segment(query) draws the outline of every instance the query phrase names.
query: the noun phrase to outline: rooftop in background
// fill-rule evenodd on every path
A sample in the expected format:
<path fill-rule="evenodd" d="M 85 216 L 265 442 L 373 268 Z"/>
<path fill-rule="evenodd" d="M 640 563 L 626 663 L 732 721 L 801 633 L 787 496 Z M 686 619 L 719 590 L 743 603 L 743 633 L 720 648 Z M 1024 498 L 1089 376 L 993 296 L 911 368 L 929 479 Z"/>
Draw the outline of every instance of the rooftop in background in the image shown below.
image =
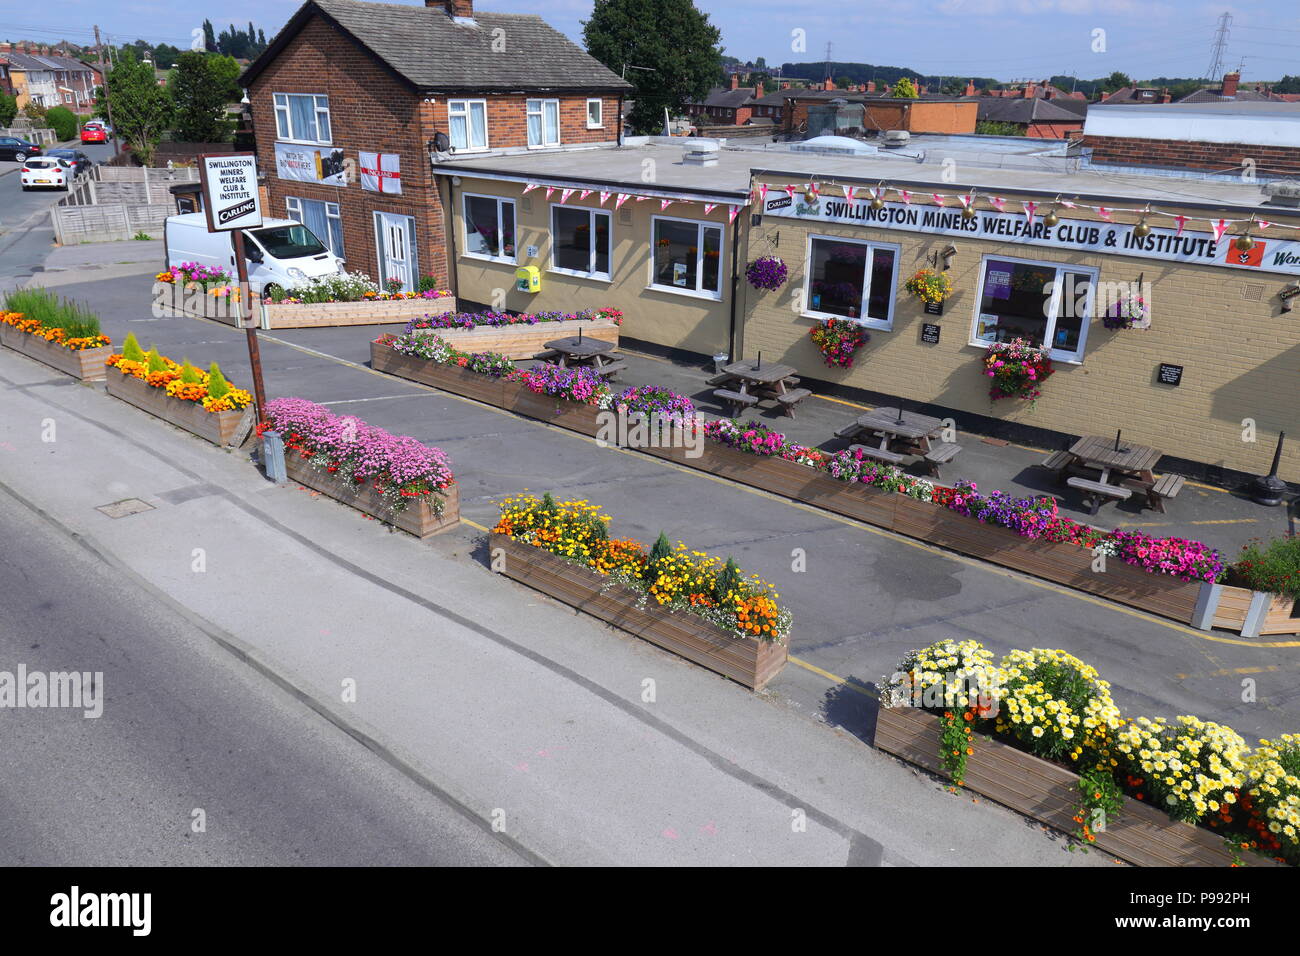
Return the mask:
<path fill-rule="evenodd" d="M 472 17 L 450 16 L 444 5 L 420 6 L 341 0 L 308 0 L 271 41 L 266 51 L 242 74 L 241 85 L 247 87 L 314 15 L 319 15 L 386 64 L 412 87 L 421 91 L 579 90 L 621 92 L 633 87 L 536 15 L 475 12 Z M 507 37 L 508 55 L 493 49 L 498 36 Z"/>
<path fill-rule="evenodd" d="M 1300 211 L 1269 204 L 1259 183 L 1089 170 L 1080 158 L 1068 155 L 1063 142 L 968 136 L 917 136 L 904 150 L 881 149 L 858 155 L 832 154 L 797 150 L 799 143 L 723 145 L 713 166 L 683 163 L 683 152 L 701 140 L 682 137 L 630 137 L 625 146 L 507 154 L 472 158 L 452 157 L 434 166 L 440 174 L 485 174 L 514 181 L 578 188 L 607 188 L 641 195 L 713 199 L 731 203 L 747 196 L 751 170 L 844 182 L 929 187 L 951 192 L 952 186 L 1073 198 L 1159 203 L 1209 209 L 1259 211 L 1273 220 L 1300 215 Z M 644 180 L 645 160 L 653 160 L 657 180 L 650 186 Z M 961 162 L 944 164 L 943 159 L 960 155 Z"/>
<path fill-rule="evenodd" d="M 1087 114 L 1084 136 L 1109 136 L 1182 141 L 1300 147 L 1300 103 L 1273 101 L 1190 103 L 1185 102 L 1145 106 L 1097 104 Z"/>

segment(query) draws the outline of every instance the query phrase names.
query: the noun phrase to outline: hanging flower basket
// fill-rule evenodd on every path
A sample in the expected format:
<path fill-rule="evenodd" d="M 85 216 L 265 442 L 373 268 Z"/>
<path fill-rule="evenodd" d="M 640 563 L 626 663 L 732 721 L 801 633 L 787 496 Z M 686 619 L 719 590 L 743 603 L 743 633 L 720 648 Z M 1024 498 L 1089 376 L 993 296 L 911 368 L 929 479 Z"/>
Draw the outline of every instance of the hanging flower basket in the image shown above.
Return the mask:
<path fill-rule="evenodd" d="M 869 340 L 869 333 L 857 322 L 840 319 L 829 319 L 814 326 L 810 331 L 811 337 L 822 353 L 827 367 L 852 368 L 855 353 Z"/>
<path fill-rule="evenodd" d="M 1103 323 L 1106 328 L 1115 330 L 1134 329 L 1149 330 L 1151 323 L 1150 308 L 1145 299 L 1137 295 L 1129 295 L 1119 299 L 1109 307 L 1103 318 Z"/>
<path fill-rule="evenodd" d="M 927 304 L 940 304 L 953 292 L 953 286 L 951 280 L 946 273 L 938 272 L 929 268 L 924 268 L 915 273 L 904 285 L 905 291 Z"/>
<path fill-rule="evenodd" d="M 788 270 L 783 260 L 775 256 L 761 256 L 749 264 L 746 271 L 746 278 L 754 288 L 767 291 L 777 291 L 783 286 L 787 278 Z"/>
<path fill-rule="evenodd" d="M 1015 338 L 1011 342 L 994 344 L 982 358 L 986 374 L 991 380 L 989 391 L 991 400 L 1014 397 L 1032 402 L 1041 396 L 1040 384 L 1054 372 L 1051 360 L 1046 351 L 1031 345 L 1023 339 Z"/>

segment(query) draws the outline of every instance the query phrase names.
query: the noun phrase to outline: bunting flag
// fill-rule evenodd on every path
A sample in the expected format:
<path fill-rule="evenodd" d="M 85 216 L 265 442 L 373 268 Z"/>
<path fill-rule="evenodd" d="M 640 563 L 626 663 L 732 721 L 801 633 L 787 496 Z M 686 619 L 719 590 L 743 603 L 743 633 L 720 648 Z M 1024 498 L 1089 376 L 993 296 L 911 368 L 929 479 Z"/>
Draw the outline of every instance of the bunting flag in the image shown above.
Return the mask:
<path fill-rule="evenodd" d="M 855 187 L 847 184 L 844 188 L 845 198 L 850 202 L 854 201 L 854 196 L 856 191 Z"/>
<path fill-rule="evenodd" d="M 1112 218 L 1113 210 L 1107 208 L 1103 206 L 1096 207 L 1096 211 L 1102 219 L 1108 222 L 1113 222 Z"/>
<path fill-rule="evenodd" d="M 539 188 L 539 185 L 534 183 L 526 184 L 523 190 L 523 194 L 527 195 L 526 194 L 535 189 Z"/>
<path fill-rule="evenodd" d="M 584 189 L 580 191 L 579 197 L 580 201 L 585 199 L 595 191 L 591 189 Z"/>
<path fill-rule="evenodd" d="M 816 182 L 811 182 L 807 184 L 806 191 L 809 194 L 815 197 L 821 196 L 820 195 Z"/>
<path fill-rule="evenodd" d="M 704 214 L 707 215 L 712 212 L 713 209 L 717 208 L 718 203 L 705 203 L 704 206 Z"/>
<path fill-rule="evenodd" d="M 734 222 L 742 207 L 739 205 L 729 205 L 729 223 L 734 223 Z"/>
<path fill-rule="evenodd" d="M 562 191 L 560 203 L 563 204 L 567 202 L 570 197 L 576 190 L 572 188 L 567 188 Z"/>
<path fill-rule="evenodd" d="M 932 197 L 935 201 L 937 205 L 942 206 L 944 205 L 944 199 L 947 197 L 943 197 L 938 194 L 932 194 Z"/>
<path fill-rule="evenodd" d="M 1038 204 L 1031 201 L 1023 201 L 1022 205 L 1029 224 L 1032 226 Z"/>
<path fill-rule="evenodd" d="M 645 201 L 653 197 L 645 196 L 641 196 L 639 195 L 635 197 L 635 202 L 639 202 Z"/>
<path fill-rule="evenodd" d="M 630 198 L 630 194 L 618 193 L 616 197 L 616 210 L 620 209 L 623 204 Z"/>
<path fill-rule="evenodd" d="M 1065 200 L 1060 200 L 1060 205 L 1065 208 L 1073 209 L 1076 208 L 1076 204 L 1074 202 Z"/>
<path fill-rule="evenodd" d="M 600 194 L 599 203 L 603 206 L 612 194 L 611 192 L 607 191 L 601 191 Z"/>
<path fill-rule="evenodd" d="M 1257 223 L 1261 231 L 1268 229 L 1272 225 L 1272 221 L 1258 220 L 1257 219 Z"/>
<path fill-rule="evenodd" d="M 1221 240 L 1228 227 L 1228 220 L 1221 219 L 1216 222 L 1212 220 L 1210 223 L 1216 244 Z"/>
<path fill-rule="evenodd" d="M 548 201 L 550 199 L 556 190 L 556 187 L 548 186 L 546 188 L 545 197 Z"/>
<path fill-rule="evenodd" d="M 900 190 L 899 194 L 903 200 L 904 203 L 910 205 L 913 194 L 909 191 L 905 190 Z"/>
<path fill-rule="evenodd" d="M 661 212 L 665 210 L 672 204 L 673 200 L 667 199 L 662 199 L 660 208 Z"/>
<path fill-rule="evenodd" d="M 974 198 L 973 195 L 958 195 L 958 200 L 963 209 L 969 208 Z"/>
<path fill-rule="evenodd" d="M 1177 223 L 1177 229 L 1176 236 L 1180 236 L 1185 226 L 1188 221 L 1188 217 L 1179 215 L 1174 217 L 1174 218 Z"/>
<path fill-rule="evenodd" d="M 1004 211 L 1006 200 L 1000 197 L 990 197 L 989 202 L 1000 212 Z"/>
<path fill-rule="evenodd" d="M 760 204 L 765 204 L 766 195 L 769 189 L 768 184 L 761 184 L 759 188 L 760 196 Z"/>

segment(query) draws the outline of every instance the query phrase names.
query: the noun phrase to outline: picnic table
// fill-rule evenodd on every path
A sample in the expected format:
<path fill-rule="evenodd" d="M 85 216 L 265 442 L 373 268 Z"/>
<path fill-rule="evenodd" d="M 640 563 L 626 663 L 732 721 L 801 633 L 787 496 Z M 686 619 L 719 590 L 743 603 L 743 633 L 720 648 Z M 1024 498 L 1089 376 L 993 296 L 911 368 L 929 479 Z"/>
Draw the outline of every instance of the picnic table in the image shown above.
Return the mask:
<path fill-rule="evenodd" d="M 542 360 L 552 362 L 562 368 L 572 365 L 579 366 L 589 366 L 599 374 L 612 377 L 618 372 L 626 368 L 626 363 L 609 357 L 616 347 L 614 343 L 592 338 L 583 338 L 576 335 L 544 343 L 546 351 L 536 357 Z"/>
<path fill-rule="evenodd" d="M 1095 515 L 1104 501 L 1108 499 L 1119 501 L 1128 500 L 1134 490 L 1144 494 L 1151 508 L 1163 513 L 1165 501 L 1176 496 L 1185 482 L 1181 476 L 1167 475 L 1157 479 L 1152 470 L 1162 454 L 1158 449 L 1122 440 L 1121 435 L 1114 438 L 1100 436 L 1083 436 L 1065 452 L 1057 452 L 1043 463 L 1061 473 L 1091 469 L 1100 473 L 1096 479 L 1079 476 L 1069 477 L 1065 483 L 1084 492 L 1084 502 L 1090 504 L 1090 513 Z"/>
<path fill-rule="evenodd" d="M 714 391 L 714 395 L 736 408 L 748 407 L 764 399 L 775 399 L 789 417 L 794 417 L 795 405 L 812 394 L 807 388 L 792 388 L 798 381 L 794 367 L 778 363 L 764 363 L 754 360 L 739 360 L 723 367 L 721 375 L 710 382 L 734 387 L 723 387 Z"/>
<path fill-rule="evenodd" d="M 837 436 L 852 441 L 862 435 L 869 435 L 878 440 L 878 445 L 855 444 L 850 447 L 862 452 L 865 456 L 894 465 L 902 465 L 908 457 L 917 457 L 923 460 L 933 475 L 939 476 L 941 465 L 955 458 L 962 448 L 954 442 L 933 441 L 944 429 L 944 420 L 921 414 L 886 406 L 872 409 L 838 432 Z"/>

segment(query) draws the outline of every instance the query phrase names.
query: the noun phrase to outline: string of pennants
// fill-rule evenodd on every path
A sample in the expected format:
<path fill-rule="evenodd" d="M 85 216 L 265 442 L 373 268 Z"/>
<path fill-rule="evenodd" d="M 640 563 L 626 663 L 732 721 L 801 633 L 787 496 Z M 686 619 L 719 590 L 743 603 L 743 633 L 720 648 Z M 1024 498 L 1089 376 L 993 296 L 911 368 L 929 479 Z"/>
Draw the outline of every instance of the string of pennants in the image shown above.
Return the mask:
<path fill-rule="evenodd" d="M 955 200 L 962 209 L 975 209 L 976 199 L 984 199 L 999 212 L 1005 212 L 1008 205 L 1019 204 L 1030 225 L 1047 209 L 1053 216 L 1057 206 L 1063 209 L 1089 209 L 1105 221 L 1112 222 L 1115 213 L 1129 213 L 1145 217 L 1156 216 L 1172 219 L 1177 225 L 1176 235 L 1181 235 L 1188 223 L 1203 221 L 1208 224 L 1216 242 L 1220 241 L 1231 226 L 1247 224 L 1247 233 L 1252 225 L 1263 231 L 1270 228 L 1300 230 L 1300 226 L 1285 225 L 1262 219 L 1254 215 L 1247 219 L 1192 217 L 1162 211 L 1147 205 L 1141 208 L 1096 206 L 1059 198 L 1053 201 L 1020 201 L 1016 203 L 996 195 L 981 195 L 974 191 L 964 194 L 927 193 L 885 186 L 864 187 L 810 182 L 791 186 L 774 186 L 759 184 L 755 189 L 761 209 L 769 191 L 794 195 L 798 193 L 820 197 L 827 185 L 842 191 L 848 201 L 864 198 L 884 201 L 890 193 L 909 206 L 916 197 L 932 199 L 937 206 L 947 206 L 949 200 Z"/>
<path fill-rule="evenodd" d="M 620 209 L 627 201 L 632 200 L 638 203 L 658 199 L 661 212 L 667 210 L 670 205 L 700 202 L 696 200 L 666 199 L 629 193 L 589 189 L 556 187 L 530 183 L 523 188 L 524 195 L 535 189 L 545 189 L 545 198 L 549 201 L 556 192 L 560 193 L 560 203 L 565 205 L 576 192 L 580 201 L 585 200 L 594 193 L 599 193 L 599 205 L 604 206 L 612 196 L 615 201 L 615 210 Z M 729 223 L 734 221 L 741 210 L 748 202 L 740 204 L 728 204 Z M 706 216 L 722 204 L 714 202 L 703 202 L 703 211 Z"/>

